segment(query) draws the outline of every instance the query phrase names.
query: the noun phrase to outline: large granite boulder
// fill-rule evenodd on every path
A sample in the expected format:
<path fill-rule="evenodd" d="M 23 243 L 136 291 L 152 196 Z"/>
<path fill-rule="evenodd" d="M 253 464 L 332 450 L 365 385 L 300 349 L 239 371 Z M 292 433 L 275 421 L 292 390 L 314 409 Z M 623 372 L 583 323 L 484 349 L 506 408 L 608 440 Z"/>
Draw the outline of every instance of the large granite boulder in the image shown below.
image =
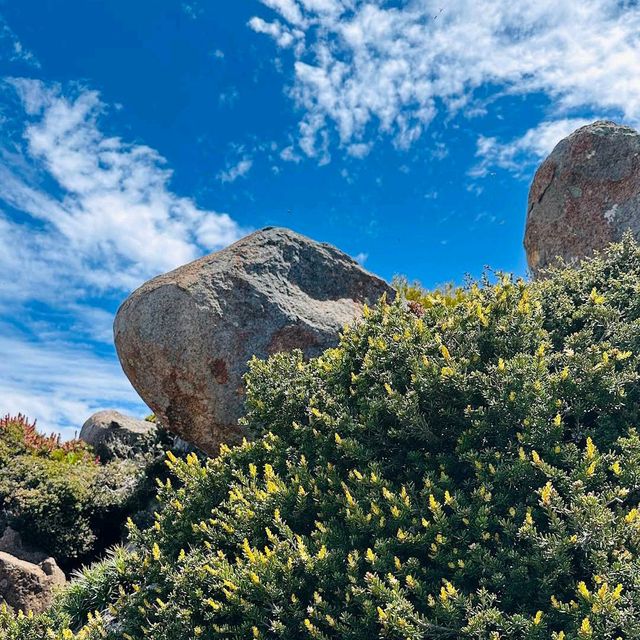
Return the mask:
<path fill-rule="evenodd" d="M 5 603 L 15 610 L 20 610 L 26 613 L 30 611 L 37 613 L 44 611 L 51 603 L 56 588 L 65 584 L 66 580 L 64 574 L 59 568 L 53 558 L 47 558 L 37 564 L 18 558 L 0 550 L 0 601 Z"/>
<path fill-rule="evenodd" d="M 640 134 L 632 128 L 605 121 L 597 121 L 576 131 L 560 142 L 536 172 L 529 194 L 527 222 L 524 242 L 529 266 L 533 273 L 549 265 L 559 256 L 570 264 L 620 239 L 629 228 L 636 238 L 640 238 Z"/>
<path fill-rule="evenodd" d="M 156 430 L 156 425 L 151 422 L 130 417 L 113 410 L 106 410 L 95 413 L 84 423 L 80 432 L 79 438 L 91 446 L 102 461 L 108 461 L 118 457 L 129 457 L 132 452 L 145 449 L 153 440 Z"/>
<path fill-rule="evenodd" d="M 266 228 L 242 239 L 231 246 L 149 281 L 133 293 L 119 309 L 114 324 L 115 343 L 122 366 L 133 385 L 164 426 L 207 453 L 215 454 L 222 442 L 236 442 L 243 435 L 237 421 L 243 415 L 244 399 L 243 377 L 251 356 L 264 357 L 283 350 L 302 349 L 307 356 L 314 356 L 337 343 L 339 331 L 359 315 L 364 303 L 375 303 L 384 292 L 391 298 L 394 292 L 387 283 L 362 269 L 352 258 L 330 245 L 317 242 L 286 229 Z"/>

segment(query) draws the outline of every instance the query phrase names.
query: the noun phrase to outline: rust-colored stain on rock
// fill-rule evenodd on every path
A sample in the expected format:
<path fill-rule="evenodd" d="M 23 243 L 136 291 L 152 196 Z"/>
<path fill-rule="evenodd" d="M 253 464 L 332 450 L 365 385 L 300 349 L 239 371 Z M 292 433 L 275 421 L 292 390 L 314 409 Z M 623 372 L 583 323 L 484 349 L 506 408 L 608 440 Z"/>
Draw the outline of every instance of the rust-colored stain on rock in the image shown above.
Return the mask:
<path fill-rule="evenodd" d="M 228 373 L 226 362 L 221 358 L 217 358 L 212 361 L 211 367 L 211 371 L 215 380 L 219 384 L 226 384 L 229 378 Z"/>

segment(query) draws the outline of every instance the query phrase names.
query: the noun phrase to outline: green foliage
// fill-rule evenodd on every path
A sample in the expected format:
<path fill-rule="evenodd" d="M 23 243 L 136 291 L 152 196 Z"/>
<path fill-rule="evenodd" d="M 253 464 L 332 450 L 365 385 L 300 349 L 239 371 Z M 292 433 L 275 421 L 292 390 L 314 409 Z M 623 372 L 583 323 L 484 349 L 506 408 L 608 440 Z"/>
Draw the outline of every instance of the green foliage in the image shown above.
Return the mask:
<path fill-rule="evenodd" d="M 155 491 L 154 478 L 165 477 L 167 472 L 161 460 L 169 443 L 165 432 L 160 430 L 134 446 L 115 442 L 111 447 L 116 454 L 106 463 L 101 463 L 87 444 L 77 440 L 62 443 L 58 436 L 44 436 L 37 431 L 36 424 L 22 415 L 0 419 L 0 530 L 7 524 L 19 532 L 24 542 L 51 554 L 66 571 L 93 559 L 107 547 L 122 539 L 126 517 L 133 514 L 138 524 L 148 524 L 151 519 L 145 511 L 152 502 Z"/>
<path fill-rule="evenodd" d="M 307 363 L 299 353 L 277 355 L 264 362 L 253 360 L 247 380 L 247 426 L 257 437 L 202 464 L 192 453 L 186 461 L 168 460 L 181 485 L 164 484 L 160 496 L 165 505 L 147 531 L 130 526 L 132 549 L 93 569 L 43 618 L 15 620 L 0 614 L 0 627 L 10 640 L 56 639 L 161 640 L 240 638 L 368 640 L 379 637 L 413 640 L 432 638 L 573 640 L 640 637 L 640 437 L 634 428 L 640 421 L 640 248 L 629 239 L 575 270 L 559 270 L 532 284 L 499 275 L 496 282 L 419 295 L 366 310 L 364 320 L 345 332 L 338 347 Z"/>
<path fill-rule="evenodd" d="M 113 527 L 112 521 L 122 521 L 124 512 L 135 490 L 142 471 L 139 465 L 132 461 L 122 461 L 101 465 L 90 459 L 77 459 L 76 453 L 68 453 L 61 457 L 46 458 L 23 454 L 12 458 L 0 471 L 0 507 L 7 523 L 21 534 L 24 541 L 53 555 L 64 566 L 73 565 L 77 559 L 86 559 L 94 550 L 105 529 Z"/>

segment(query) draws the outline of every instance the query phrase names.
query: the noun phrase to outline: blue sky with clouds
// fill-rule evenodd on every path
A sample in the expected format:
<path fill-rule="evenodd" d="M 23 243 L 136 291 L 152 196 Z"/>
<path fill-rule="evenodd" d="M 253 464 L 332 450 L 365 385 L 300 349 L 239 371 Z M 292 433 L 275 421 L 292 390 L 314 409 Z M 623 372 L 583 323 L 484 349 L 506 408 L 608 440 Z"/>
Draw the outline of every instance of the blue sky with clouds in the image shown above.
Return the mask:
<path fill-rule="evenodd" d="M 3 0 L 0 11 L 0 411 L 26 411 L 45 428 L 71 435 L 95 409 L 116 408 L 142 415 L 146 410 L 120 370 L 112 345 L 111 326 L 114 311 L 130 291 L 148 278 L 226 245 L 250 230 L 279 224 L 338 246 L 387 279 L 402 273 L 429 286 L 479 275 L 485 266 L 526 274 L 522 243 L 528 186 L 536 165 L 561 137 L 590 120 L 606 117 L 637 126 L 640 119 L 640 8 L 636 0 L 541 0 L 537 2 L 454 0 L 253 0 L 219 3 L 198 0 Z"/>

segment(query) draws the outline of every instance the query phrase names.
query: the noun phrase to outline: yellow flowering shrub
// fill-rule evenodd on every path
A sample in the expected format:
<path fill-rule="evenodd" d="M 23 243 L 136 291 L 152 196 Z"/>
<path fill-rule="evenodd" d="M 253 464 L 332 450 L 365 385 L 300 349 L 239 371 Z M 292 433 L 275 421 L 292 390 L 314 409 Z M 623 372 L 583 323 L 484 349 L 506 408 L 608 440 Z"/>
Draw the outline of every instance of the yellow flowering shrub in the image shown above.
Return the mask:
<path fill-rule="evenodd" d="M 347 640 L 440 638 L 557 640 L 640 638 L 640 437 L 635 429 L 640 423 L 640 248 L 629 238 L 576 269 L 554 271 L 532 284 L 503 275 L 458 289 L 429 293 L 407 287 L 398 300 L 368 309 L 362 321 L 345 330 L 338 347 L 307 363 L 299 353 L 279 354 L 266 361 L 253 361 L 247 379 L 247 427 L 256 437 L 203 463 L 194 457 L 167 460 L 178 481 L 164 483 L 155 525 L 143 531 L 131 526 L 129 549 L 86 571 L 43 617 L 18 620 L 0 612 L 0 628 L 10 640 L 55 638 L 152 640 L 215 639 Z"/>

